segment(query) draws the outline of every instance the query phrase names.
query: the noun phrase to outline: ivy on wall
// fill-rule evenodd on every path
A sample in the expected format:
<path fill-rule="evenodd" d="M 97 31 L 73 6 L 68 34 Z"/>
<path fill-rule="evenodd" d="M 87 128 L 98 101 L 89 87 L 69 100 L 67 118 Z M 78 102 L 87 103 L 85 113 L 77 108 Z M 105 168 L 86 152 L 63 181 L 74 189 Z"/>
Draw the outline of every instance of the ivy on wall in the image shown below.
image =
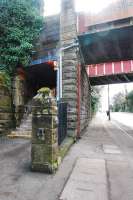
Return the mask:
<path fill-rule="evenodd" d="M 36 7 L 33 1 L 33 0 L 0 0 L 0 71 L 4 71 L 6 73 L 10 76 L 12 76 L 15 71 L 16 67 L 20 64 L 24 66 L 26 66 L 30 63 L 33 46 L 34 43 L 38 37 L 41 30 L 43 26 L 43 18 L 40 16 L 38 7 Z"/>

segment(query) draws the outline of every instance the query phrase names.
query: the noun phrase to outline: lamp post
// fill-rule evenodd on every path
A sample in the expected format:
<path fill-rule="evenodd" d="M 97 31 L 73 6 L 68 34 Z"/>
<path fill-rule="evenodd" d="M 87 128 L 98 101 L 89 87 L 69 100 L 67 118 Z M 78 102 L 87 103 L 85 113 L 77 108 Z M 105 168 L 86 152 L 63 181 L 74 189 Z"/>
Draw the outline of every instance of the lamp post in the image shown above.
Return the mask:
<path fill-rule="evenodd" d="M 109 122 L 111 120 L 110 111 L 110 94 L 109 96 L 110 92 L 110 88 L 108 83 L 108 116 Z"/>

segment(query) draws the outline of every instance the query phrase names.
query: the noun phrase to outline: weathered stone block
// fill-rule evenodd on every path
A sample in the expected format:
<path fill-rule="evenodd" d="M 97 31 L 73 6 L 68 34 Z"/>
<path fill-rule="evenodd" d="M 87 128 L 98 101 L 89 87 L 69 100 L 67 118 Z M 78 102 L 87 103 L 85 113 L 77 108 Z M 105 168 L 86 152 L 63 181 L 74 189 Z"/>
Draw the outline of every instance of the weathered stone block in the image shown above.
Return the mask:
<path fill-rule="evenodd" d="M 76 82 L 78 82 L 74 79 L 67 80 L 65 79 L 61 82 L 63 82 L 63 86 L 66 85 L 76 85 Z"/>
<path fill-rule="evenodd" d="M 67 118 L 69 122 L 73 122 L 77 121 L 77 115 L 68 115 L 68 117 Z"/>
<path fill-rule="evenodd" d="M 64 91 L 72 92 L 76 92 L 77 91 L 77 87 L 75 86 L 70 85 L 66 85 L 64 86 L 63 87 L 63 91 L 66 92 Z"/>
<path fill-rule="evenodd" d="M 67 123 L 68 127 L 69 130 L 69 127 L 73 129 L 76 129 L 77 125 L 77 122 L 69 122 L 68 120 L 68 125 Z"/>
<path fill-rule="evenodd" d="M 56 144 L 52 146 L 51 145 L 49 146 L 45 145 L 45 148 L 43 144 L 32 144 L 31 156 L 32 158 L 32 166 L 31 166 L 33 171 L 38 171 L 43 172 L 52 173 L 57 169 L 58 165 L 58 148 L 57 144 Z"/>
<path fill-rule="evenodd" d="M 76 37 L 75 32 L 71 31 L 67 33 L 67 31 L 66 33 L 65 31 L 61 39 L 62 41 L 69 40 L 72 38 L 75 38 Z"/>
<path fill-rule="evenodd" d="M 67 72 L 71 73 L 72 72 L 76 72 L 76 68 L 78 67 L 75 66 L 63 66 L 63 73 Z"/>
<path fill-rule="evenodd" d="M 64 47 L 74 43 L 76 38 L 72 38 L 74 39 L 62 40 L 61 41 L 63 47 Z"/>
<path fill-rule="evenodd" d="M 71 29 L 71 31 L 75 31 L 75 36 L 76 34 L 75 26 L 71 25 L 63 27 L 61 29 L 61 34 L 63 34 L 70 31 Z"/>
<path fill-rule="evenodd" d="M 70 99 L 77 99 L 77 94 L 73 93 L 75 92 L 71 92 L 67 93 L 69 92 L 64 92 L 63 94 L 63 98 Z"/>
<path fill-rule="evenodd" d="M 11 113 L 5 112 L 0 112 L 0 120 L 11 120 L 12 118 L 12 113 L 10 112 Z"/>
<path fill-rule="evenodd" d="M 75 66 L 76 68 L 75 62 L 76 64 L 75 60 L 64 60 L 63 63 L 63 67 L 70 66 Z"/>
<path fill-rule="evenodd" d="M 63 61 L 68 60 L 77 60 L 77 56 L 75 52 L 73 53 L 64 53 L 64 56 L 62 57 Z"/>
<path fill-rule="evenodd" d="M 63 79 L 77 79 L 77 73 L 75 72 L 68 73 L 67 71 L 67 73 L 63 73 Z"/>

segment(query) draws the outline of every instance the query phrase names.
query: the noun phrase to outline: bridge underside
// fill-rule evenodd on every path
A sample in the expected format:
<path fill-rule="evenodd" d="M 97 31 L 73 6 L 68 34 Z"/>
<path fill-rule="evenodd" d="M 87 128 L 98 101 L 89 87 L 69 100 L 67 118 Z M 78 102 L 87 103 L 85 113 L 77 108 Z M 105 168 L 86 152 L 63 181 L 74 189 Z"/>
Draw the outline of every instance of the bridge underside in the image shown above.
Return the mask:
<path fill-rule="evenodd" d="M 101 85 L 113 84 L 122 83 L 126 83 L 133 82 L 133 73 L 129 73 L 127 74 L 117 74 L 102 76 L 95 77 L 91 77 L 89 78 L 90 82 L 90 83 L 92 86 Z"/>
<path fill-rule="evenodd" d="M 107 31 L 103 31 L 92 33 L 87 33 L 78 37 L 83 57 L 86 65 L 94 64 L 99 63 L 114 61 L 127 60 L 129 60 L 133 58 L 133 26 L 126 26 L 128 27 L 124 27 L 116 29 L 112 29 Z"/>

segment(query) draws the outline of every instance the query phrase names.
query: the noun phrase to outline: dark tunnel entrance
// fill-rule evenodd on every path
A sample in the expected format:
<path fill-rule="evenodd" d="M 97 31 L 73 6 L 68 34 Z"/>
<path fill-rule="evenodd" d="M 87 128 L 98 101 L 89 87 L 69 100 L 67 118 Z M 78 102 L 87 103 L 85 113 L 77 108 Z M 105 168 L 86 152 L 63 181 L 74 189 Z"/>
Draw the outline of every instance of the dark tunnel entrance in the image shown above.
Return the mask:
<path fill-rule="evenodd" d="M 55 89 L 56 91 L 57 74 L 57 70 L 55 70 L 54 62 L 49 62 L 47 63 L 40 64 L 38 65 L 30 66 L 30 67 L 26 69 L 26 81 L 27 91 L 26 93 L 27 99 L 31 99 L 32 98 L 36 95 L 38 90 L 43 87 L 49 87 L 51 89 Z"/>

